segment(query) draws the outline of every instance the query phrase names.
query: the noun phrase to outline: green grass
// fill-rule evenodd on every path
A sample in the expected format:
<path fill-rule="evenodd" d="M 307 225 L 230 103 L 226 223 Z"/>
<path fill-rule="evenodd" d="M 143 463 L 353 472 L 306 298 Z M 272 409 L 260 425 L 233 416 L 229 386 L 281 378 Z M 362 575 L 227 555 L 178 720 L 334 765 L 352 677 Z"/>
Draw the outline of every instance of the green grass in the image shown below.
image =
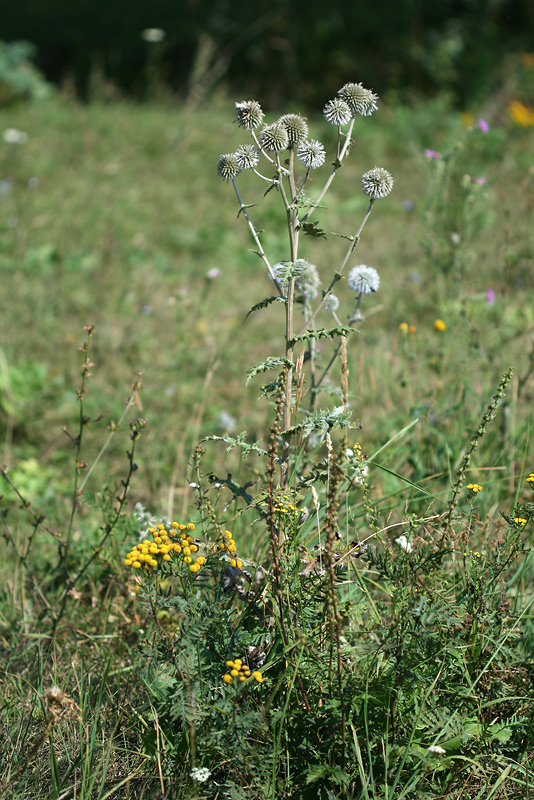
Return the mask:
<path fill-rule="evenodd" d="M 84 410 L 89 418 L 80 459 L 92 465 L 140 372 L 143 384 L 129 415 L 149 420 L 136 451 L 137 470 L 129 490 L 129 509 L 139 500 L 156 515 L 196 516 L 194 497 L 188 488 L 192 450 L 200 437 L 222 433 L 219 414 L 227 411 L 254 441 L 267 437 L 271 408 L 258 394 L 261 378 L 244 387 L 246 369 L 270 355 L 283 355 L 283 310 L 275 305 L 244 320 L 250 306 L 273 293 L 237 208 L 232 189 L 215 175 L 218 154 L 233 151 L 244 138 L 232 120 L 232 101 L 219 97 L 210 109 L 192 114 L 180 108 L 126 104 L 79 106 L 61 100 L 0 110 L 0 130 L 13 126 L 29 133 L 29 142 L 20 146 L 0 143 L 0 180 L 10 181 L 0 199 L 0 463 L 53 531 L 67 532 L 75 464 L 72 437 L 76 437 L 84 323 L 95 324 Z M 480 540 L 500 534 L 499 510 L 510 514 L 525 475 L 533 469 L 530 428 L 534 358 L 534 248 L 530 234 L 534 177 L 529 166 L 534 134 L 496 116 L 489 134 L 466 130 L 459 116 L 439 100 L 409 109 L 387 105 L 357 130 L 353 150 L 316 217 L 329 240 L 304 239 L 302 249 L 326 279 L 345 248 L 330 232 L 353 233 L 367 205 L 360 189 L 360 174 L 377 164 L 393 173 L 396 185 L 390 197 L 377 203 L 351 264 L 370 263 L 381 273 L 381 288 L 364 305 L 366 319 L 348 347 L 353 414 L 364 426 L 353 437 L 372 460 L 370 484 L 384 527 L 407 516 L 442 513 L 451 480 L 504 371 L 516 367 L 507 393 L 474 458 L 467 477 L 485 486 L 479 501 Z M 58 541 L 40 529 L 24 570 L 24 554 L 32 527 L 9 485 L 1 485 L 5 548 L 0 591 L 0 648 L 5 699 L 0 707 L 0 741 L 7 754 L 5 780 L 21 766 L 47 719 L 42 696 L 56 682 L 82 706 L 83 722 L 64 721 L 7 792 L 7 797 L 80 798 L 180 796 L 157 772 L 159 739 L 153 739 L 155 709 L 138 674 L 143 661 L 139 648 L 153 633 L 133 584 L 119 565 L 135 526 L 125 518 L 70 597 L 53 645 L 49 642 L 39 590 L 56 603 L 67 580 L 57 565 Z M 125 422 L 92 472 L 71 534 L 76 569 L 100 542 L 99 528 L 127 471 L 128 428 Z M 240 186 L 257 224 L 266 230 L 265 246 L 273 262 L 289 258 L 284 236 L 272 231 L 281 217 L 274 191 L 265 197 L 247 174 Z M 259 466 L 242 464 L 220 444 L 207 444 L 202 470 L 225 477 L 229 470 L 242 481 L 257 478 Z M 525 608 L 532 596 L 532 558 L 528 556 L 509 583 L 518 608 Z M 470 786 L 467 797 L 496 798 L 528 796 L 509 782 L 503 795 L 494 771 L 484 788 Z M 437 179 L 440 165 L 423 157 L 425 147 L 446 153 L 461 141 L 443 184 Z M 309 118 L 313 135 L 331 145 L 333 131 L 320 118 Z M 250 552 L 259 547 L 255 532 L 242 522 L 239 536 Z M 340 317 L 351 312 L 348 291 L 342 283 Z M 486 186 L 461 184 L 465 175 L 488 177 Z M 363 500 L 357 501 L 352 520 L 361 525 Z M 417 326 L 413 336 L 398 331 L 402 321 Z M 206 273 L 218 266 L 221 277 L 208 282 Z M 532 635 L 525 640 L 525 657 L 532 658 Z M 448 325 L 442 334 L 433 329 L 438 317 Z M 487 289 L 496 291 L 495 304 L 486 303 Z M 532 632 L 530 611 L 522 623 Z"/>

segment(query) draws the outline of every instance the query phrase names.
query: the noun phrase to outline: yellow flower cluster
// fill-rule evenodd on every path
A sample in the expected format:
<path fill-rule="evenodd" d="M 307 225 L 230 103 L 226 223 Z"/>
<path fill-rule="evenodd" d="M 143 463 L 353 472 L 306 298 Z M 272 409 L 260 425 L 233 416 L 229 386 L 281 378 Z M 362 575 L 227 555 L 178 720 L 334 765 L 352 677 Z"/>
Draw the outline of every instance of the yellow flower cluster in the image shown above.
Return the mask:
<path fill-rule="evenodd" d="M 229 530 L 225 530 L 223 534 L 223 539 L 219 544 L 219 548 L 226 551 L 232 555 L 230 562 L 230 567 L 242 569 L 242 561 L 237 558 L 237 549 L 235 541 L 232 534 Z"/>
<path fill-rule="evenodd" d="M 534 473 L 530 473 L 526 479 L 526 481 L 530 483 L 533 487 L 534 485 Z"/>
<path fill-rule="evenodd" d="M 526 525 L 527 521 L 527 519 L 519 517 L 515 517 L 514 519 L 513 517 L 513 522 L 517 525 L 522 527 Z"/>
<path fill-rule="evenodd" d="M 264 679 L 261 673 L 256 671 L 251 673 L 249 667 L 241 659 L 238 658 L 226 661 L 226 665 L 230 671 L 223 676 L 223 681 L 228 684 L 232 684 L 236 677 L 240 682 L 244 682 L 249 677 L 253 677 L 258 683 L 262 683 Z"/>
<path fill-rule="evenodd" d="M 191 533 L 196 527 L 192 522 L 187 525 L 172 522 L 168 530 L 161 524 L 147 530 L 152 535 L 152 541 L 145 539 L 133 548 L 126 556 L 124 564 L 135 569 L 156 567 L 163 561 L 171 561 L 172 557 L 180 559 L 187 565 L 191 573 L 197 573 L 207 560 L 204 556 L 198 556 L 193 560 L 199 549 Z"/>
<path fill-rule="evenodd" d="M 509 106 L 509 115 L 516 124 L 523 127 L 530 127 L 534 126 L 534 111 L 517 100 L 513 100 Z"/>
<path fill-rule="evenodd" d="M 481 485 L 477 484 L 469 483 L 466 488 L 474 495 L 483 490 L 483 488 Z"/>
<path fill-rule="evenodd" d="M 298 516 L 300 512 L 296 507 L 289 502 L 290 498 L 286 495 L 282 495 L 281 498 L 273 507 L 274 512 L 281 514 L 293 514 L 294 516 Z"/>

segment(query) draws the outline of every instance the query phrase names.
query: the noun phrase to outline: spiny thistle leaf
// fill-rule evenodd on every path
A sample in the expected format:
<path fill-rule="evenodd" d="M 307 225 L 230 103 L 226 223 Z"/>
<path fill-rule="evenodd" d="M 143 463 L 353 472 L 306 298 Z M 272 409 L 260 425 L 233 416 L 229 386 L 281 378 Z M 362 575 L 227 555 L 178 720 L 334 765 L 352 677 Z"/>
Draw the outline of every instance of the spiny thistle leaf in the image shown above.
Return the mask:
<path fill-rule="evenodd" d="M 348 427 L 350 424 L 351 411 L 341 406 L 331 411 L 321 411 L 310 416 L 300 423 L 284 431 L 284 435 L 300 434 L 298 435 L 308 436 L 312 433 L 318 433 L 323 440 L 329 432 L 330 433 L 337 429 Z"/>
<path fill-rule="evenodd" d="M 228 445 L 227 452 L 230 452 L 233 448 L 238 447 L 243 451 L 243 455 L 246 456 L 250 453 L 253 452 L 263 456 L 267 454 L 266 450 L 260 447 L 255 443 L 246 442 L 245 439 L 247 432 L 243 431 L 235 438 L 225 434 L 224 436 L 212 435 L 201 440 L 202 442 L 209 441 L 220 441 L 224 442 Z"/>
<path fill-rule="evenodd" d="M 292 362 L 286 358 L 280 357 L 269 357 L 264 361 L 250 368 L 247 373 L 246 385 L 248 385 L 253 378 L 257 375 L 268 370 L 274 369 L 285 366 L 291 369 L 292 365 Z"/>
<path fill-rule="evenodd" d="M 267 307 L 274 302 L 279 302 L 284 303 L 284 298 L 277 295 L 266 298 L 256 304 L 250 309 L 245 318 L 244 323 L 251 314 L 256 311 Z"/>
<path fill-rule="evenodd" d="M 332 339 L 338 336 L 345 336 L 354 331 L 357 332 L 357 330 L 349 326 L 339 326 L 329 329 L 320 329 L 307 331 L 300 335 L 294 337 L 291 341 L 291 345 L 301 342 L 320 339 Z"/>

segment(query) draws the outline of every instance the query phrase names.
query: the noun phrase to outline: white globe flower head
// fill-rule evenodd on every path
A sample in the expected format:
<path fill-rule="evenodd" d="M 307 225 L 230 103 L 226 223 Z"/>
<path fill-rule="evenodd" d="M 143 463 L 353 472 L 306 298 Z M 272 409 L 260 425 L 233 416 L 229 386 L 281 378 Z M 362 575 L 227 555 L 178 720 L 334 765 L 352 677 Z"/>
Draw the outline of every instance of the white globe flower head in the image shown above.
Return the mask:
<path fill-rule="evenodd" d="M 323 305 L 324 309 L 333 313 L 337 311 L 339 307 L 339 298 L 334 294 L 330 293 L 323 301 Z"/>
<path fill-rule="evenodd" d="M 328 123 L 340 127 L 348 124 L 352 118 L 352 113 L 348 104 L 342 98 L 335 98 L 326 104 L 323 110 L 323 115 Z"/>
<path fill-rule="evenodd" d="M 312 139 L 308 141 L 305 141 L 298 145 L 297 152 L 297 158 L 302 165 L 309 169 L 316 169 L 320 167 L 325 163 L 326 155 L 325 149 L 320 141 Z"/>
<path fill-rule="evenodd" d="M 391 174 L 383 168 L 379 167 L 375 167 L 363 175 L 361 180 L 362 190 L 371 200 L 380 199 L 386 197 L 391 193 L 394 184 L 394 180 Z"/>
<path fill-rule="evenodd" d="M 350 288 L 361 295 L 365 294 L 369 294 L 377 291 L 380 285 L 380 278 L 378 272 L 372 267 L 365 265 L 359 265 L 352 268 L 348 276 L 347 283 Z"/>
<path fill-rule="evenodd" d="M 241 170 L 252 169 L 258 165 L 260 158 L 260 154 L 253 145 L 247 144 L 240 145 L 235 153 L 236 160 Z"/>

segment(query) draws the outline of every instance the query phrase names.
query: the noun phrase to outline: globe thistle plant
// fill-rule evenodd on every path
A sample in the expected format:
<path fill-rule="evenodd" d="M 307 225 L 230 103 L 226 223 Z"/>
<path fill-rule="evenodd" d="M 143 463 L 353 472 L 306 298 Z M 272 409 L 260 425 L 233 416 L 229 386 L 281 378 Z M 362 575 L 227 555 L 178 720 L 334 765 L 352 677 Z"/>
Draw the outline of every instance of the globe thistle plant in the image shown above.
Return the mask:
<path fill-rule="evenodd" d="M 352 268 L 348 275 L 347 282 L 349 288 L 361 295 L 373 293 L 377 291 L 380 285 L 380 278 L 376 269 L 362 264 Z"/>
<path fill-rule="evenodd" d="M 311 139 L 313 140 L 302 142 L 297 149 L 297 158 L 302 165 L 309 169 L 316 169 L 320 167 L 325 163 L 326 155 L 324 146 L 318 141 Z"/>
<path fill-rule="evenodd" d="M 361 83 L 347 83 L 339 90 L 338 95 L 341 99 L 345 101 L 353 115 L 369 116 L 378 109 L 377 102 L 378 96 L 370 90 L 363 87 Z"/>
<path fill-rule="evenodd" d="M 365 173 L 362 177 L 361 183 L 363 192 L 372 200 L 380 199 L 389 195 L 392 190 L 394 182 L 392 175 L 385 169 L 376 167 Z"/>
<path fill-rule="evenodd" d="M 258 164 L 260 159 L 260 155 L 254 145 L 248 144 L 244 144 L 239 146 L 235 154 L 237 163 L 241 170 L 250 169 L 254 169 Z"/>
<path fill-rule="evenodd" d="M 303 259 L 298 259 L 293 266 L 299 269 L 299 273 L 295 279 L 295 288 L 303 295 L 305 299 L 316 299 L 318 292 L 318 288 L 321 282 L 317 268 L 315 265 Z"/>
<path fill-rule="evenodd" d="M 328 102 L 323 109 L 323 115 L 326 121 L 331 124 L 340 127 L 349 124 L 353 115 L 349 106 L 344 100 L 338 97 Z"/>
<path fill-rule="evenodd" d="M 264 127 L 259 134 L 259 142 L 262 148 L 263 149 L 268 152 L 278 153 L 288 148 L 289 144 L 289 137 L 286 129 L 281 123 L 273 123 Z"/>
<path fill-rule="evenodd" d="M 241 171 L 242 167 L 241 167 L 236 153 L 225 154 L 220 155 L 217 170 L 218 174 L 226 181 L 230 181 L 236 178 Z"/>
<path fill-rule="evenodd" d="M 259 127 L 262 123 L 264 118 L 264 114 L 259 103 L 253 99 L 248 101 L 236 102 L 235 106 L 238 125 L 246 129 L 251 131 Z"/>
<path fill-rule="evenodd" d="M 327 156 L 325 145 L 310 136 L 307 119 L 299 114 L 285 113 L 276 122 L 264 123 L 264 114 L 259 103 L 254 100 L 237 102 L 235 107 L 239 127 L 249 131 L 252 142 L 238 146 L 236 152 L 219 156 L 218 173 L 225 181 L 232 181 L 240 209 L 255 243 L 254 252 L 261 258 L 279 295 L 258 306 L 264 307 L 276 299 L 285 304 L 285 349 L 283 361 L 287 368 L 280 427 L 281 432 L 291 429 L 302 411 L 295 399 L 304 384 L 303 368 L 311 373 L 308 380 L 310 401 L 307 413 L 313 416 L 320 385 L 338 358 L 343 362 L 346 376 L 346 336 L 337 314 L 340 305 L 338 296 L 331 294 L 359 241 L 364 226 L 371 213 L 376 199 L 385 197 L 392 191 L 393 179 L 387 170 L 376 167 L 363 175 L 362 188 L 370 203 L 357 229 L 345 237 L 349 243 L 340 265 L 320 295 L 319 290 L 321 283 L 316 266 L 300 256 L 299 247 L 304 235 L 322 239 L 328 236 L 311 217 L 316 213 L 349 151 L 356 119 L 368 116 L 377 110 L 377 96 L 359 83 L 347 83 L 338 91 L 337 96 L 323 105 L 323 116 L 328 123 L 337 127 L 337 141 L 331 160 L 332 168 L 322 187 L 313 197 L 306 186 L 313 181 L 312 172 L 325 165 Z M 236 179 L 243 170 L 253 170 L 258 177 L 270 183 L 270 189 L 277 189 L 271 197 L 279 196 L 284 208 L 289 241 L 287 256 L 278 263 L 272 263 L 265 249 L 261 230 L 254 224 L 250 210 L 255 205 L 246 203 L 240 193 Z M 351 269 L 347 286 L 357 293 L 356 307 L 348 319 L 349 324 L 362 318 L 358 308 L 362 297 L 378 290 L 380 278 L 374 268 L 362 265 Z M 314 341 L 319 338 L 332 338 L 343 336 L 327 366 L 316 363 L 320 349 Z M 333 315 L 336 326 L 335 333 L 317 331 L 315 319 L 323 306 Z M 281 487 L 285 487 L 290 471 L 290 454 L 292 445 L 287 437 L 283 445 Z M 294 302 L 301 303 L 304 320 L 300 327 L 295 324 Z M 262 174 L 260 164 L 263 158 L 275 169 L 275 174 Z M 343 404 L 348 406 L 347 377 L 342 380 Z M 294 386 L 294 371 L 297 367 L 298 382 Z M 302 352 L 303 345 L 308 350 L 307 359 Z M 305 174 L 297 174 L 301 166 Z M 286 149 L 287 157 L 280 157 Z"/>
<path fill-rule="evenodd" d="M 282 126 L 286 131 L 288 136 L 289 146 L 297 145 L 307 139 L 309 131 L 307 122 L 305 118 L 297 114 L 285 114 L 278 120 L 277 124 Z"/>
<path fill-rule="evenodd" d="M 336 294 L 331 293 L 324 298 L 323 305 L 324 309 L 332 313 L 337 312 L 340 302 Z"/>

